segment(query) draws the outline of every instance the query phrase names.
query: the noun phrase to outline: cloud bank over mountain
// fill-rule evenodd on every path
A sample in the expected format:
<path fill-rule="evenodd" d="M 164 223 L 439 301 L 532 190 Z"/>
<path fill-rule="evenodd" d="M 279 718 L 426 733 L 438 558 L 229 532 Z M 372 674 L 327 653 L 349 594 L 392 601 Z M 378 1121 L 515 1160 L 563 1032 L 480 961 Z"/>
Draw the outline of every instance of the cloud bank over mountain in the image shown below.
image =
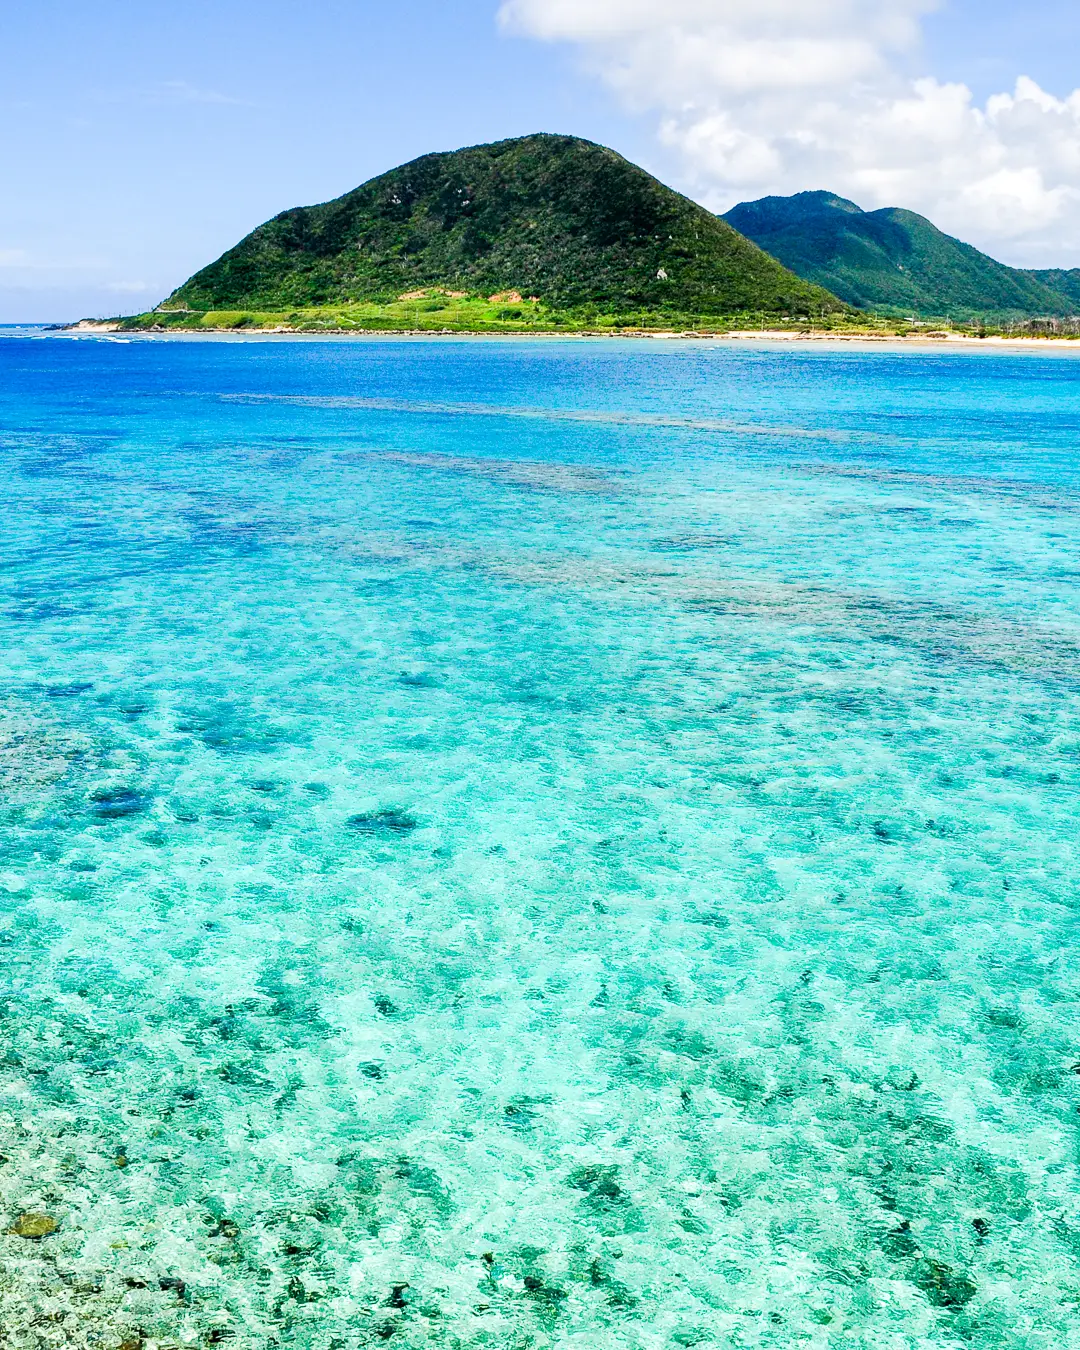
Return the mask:
<path fill-rule="evenodd" d="M 505 31 L 582 48 L 587 66 L 633 109 L 657 114 L 660 139 L 678 158 L 690 190 L 718 211 L 743 198 L 827 187 L 867 206 L 900 205 L 922 212 L 942 227 L 1015 264 L 1033 266 L 1080 264 L 1080 90 L 1057 98 L 1020 73 L 1013 88 L 977 103 L 968 87 L 918 73 L 921 21 L 935 6 L 934 0 L 505 0 L 499 15 Z"/>

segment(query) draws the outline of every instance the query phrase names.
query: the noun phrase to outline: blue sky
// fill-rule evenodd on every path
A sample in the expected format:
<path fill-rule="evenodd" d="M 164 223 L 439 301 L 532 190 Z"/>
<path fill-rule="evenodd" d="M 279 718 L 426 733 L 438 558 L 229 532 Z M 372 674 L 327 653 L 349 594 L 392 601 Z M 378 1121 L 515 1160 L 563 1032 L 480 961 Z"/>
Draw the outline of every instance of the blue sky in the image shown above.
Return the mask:
<path fill-rule="evenodd" d="M 593 4 L 602 19 L 611 0 L 579 0 L 569 21 L 558 0 L 523 0 L 510 25 L 497 23 L 499 0 L 398 0 L 393 4 L 351 0 L 173 0 L 168 6 L 123 0 L 3 0 L 0 54 L 0 321 L 46 320 L 143 309 L 272 213 L 291 205 L 325 199 L 422 152 L 546 129 L 574 132 L 607 143 L 718 209 L 743 196 L 826 185 L 878 206 L 891 189 L 956 175 L 867 162 L 866 152 L 838 140 L 811 161 L 772 151 L 791 142 L 801 114 L 719 74 L 683 72 L 675 55 L 661 69 L 669 15 L 705 42 L 751 35 L 738 0 L 688 0 L 685 5 L 638 0 L 649 63 L 635 34 L 609 24 L 601 36 L 576 21 Z M 1000 0 L 956 0 L 918 21 L 922 37 L 892 52 L 875 76 L 896 103 L 901 82 L 920 75 L 967 84 L 975 106 L 1012 88 L 1021 74 L 1060 100 L 1080 84 L 1080 7 L 1057 0 L 1020 6 Z M 996 234 L 973 223 L 966 236 L 1012 261 L 1080 263 L 1080 244 L 1035 196 L 1036 226 L 1014 212 Z M 906 205 L 939 209 L 956 232 L 987 198 L 977 182 L 957 205 L 945 187 Z M 1032 150 L 1009 130 L 1010 165 L 1061 161 L 1042 130 Z M 758 151 L 738 159 L 727 151 L 732 128 Z M 1045 191 L 1070 193 L 1078 184 L 1051 178 L 1047 166 Z M 808 37 L 834 44 L 843 36 L 833 25 Z M 1004 163 L 996 143 L 986 148 L 987 164 Z M 1061 130 L 1062 116 L 1043 106 L 1044 120 Z M 851 69 L 851 88 L 865 85 L 865 72 Z M 663 91 L 689 89 L 689 101 Z M 924 156 L 946 155 L 931 143 Z"/>
<path fill-rule="evenodd" d="M 1080 85 L 1080 7 L 1072 0 L 957 0 L 934 13 L 926 22 L 926 67 L 941 78 L 962 80 L 970 85 L 982 98 L 1010 85 L 1019 74 L 1026 74 L 1055 95 L 1066 95 Z"/>

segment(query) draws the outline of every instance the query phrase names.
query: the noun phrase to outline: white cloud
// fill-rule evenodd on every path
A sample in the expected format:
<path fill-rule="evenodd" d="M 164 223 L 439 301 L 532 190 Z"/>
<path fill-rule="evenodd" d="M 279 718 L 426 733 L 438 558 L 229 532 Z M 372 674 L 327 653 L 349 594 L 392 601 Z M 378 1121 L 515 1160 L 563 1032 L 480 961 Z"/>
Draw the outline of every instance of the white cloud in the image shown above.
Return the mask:
<path fill-rule="evenodd" d="M 996 94 L 980 107 L 966 86 L 911 76 L 919 50 L 921 20 L 937 0 L 505 0 L 499 18 L 507 31 L 581 46 L 589 67 L 633 109 L 657 113 L 660 140 L 679 158 L 690 191 L 719 211 L 746 197 L 827 187 L 867 206 L 900 205 L 923 212 L 943 228 L 1013 262 L 1026 265 L 1080 265 L 1080 90 L 1060 100 L 1022 75 L 1011 92 Z"/>

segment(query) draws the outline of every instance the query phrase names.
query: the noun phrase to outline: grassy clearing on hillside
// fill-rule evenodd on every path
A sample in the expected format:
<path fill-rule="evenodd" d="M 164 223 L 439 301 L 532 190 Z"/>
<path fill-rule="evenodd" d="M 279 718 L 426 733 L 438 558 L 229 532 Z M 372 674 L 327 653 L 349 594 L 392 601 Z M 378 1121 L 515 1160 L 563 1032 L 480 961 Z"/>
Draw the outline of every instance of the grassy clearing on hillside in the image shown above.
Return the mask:
<path fill-rule="evenodd" d="M 123 321 L 125 326 L 238 330 L 249 328 L 306 331 L 531 331 L 541 327 L 556 330 L 567 325 L 562 315 L 554 315 L 532 299 L 447 296 L 434 288 L 423 294 L 385 304 L 371 302 L 319 307 L 306 307 L 284 312 L 248 310 L 156 311 Z"/>
<path fill-rule="evenodd" d="M 665 312 L 605 313 L 592 306 L 560 311 L 514 293 L 491 297 L 452 295 L 436 287 L 385 304 L 367 303 L 277 311 L 246 310 L 160 310 L 114 321 L 127 331 L 190 331 L 475 333 L 607 333 L 694 332 L 705 334 L 753 329 L 883 335 L 926 334 L 926 328 L 878 316 L 850 313 L 780 315 L 746 311 L 726 316 L 683 314 Z"/>
<path fill-rule="evenodd" d="M 556 311 L 533 299 L 449 296 L 436 290 L 384 305 L 370 303 L 275 312 L 254 310 L 156 311 L 110 321 L 126 332 L 209 332 L 507 334 L 615 334 L 682 333 L 706 335 L 752 330 L 876 337 L 993 336 L 1080 337 L 1080 326 L 1052 320 L 1003 325 L 915 323 L 868 313 L 837 313 L 813 316 L 744 312 L 722 317 L 663 313 L 604 314 L 592 308 Z"/>

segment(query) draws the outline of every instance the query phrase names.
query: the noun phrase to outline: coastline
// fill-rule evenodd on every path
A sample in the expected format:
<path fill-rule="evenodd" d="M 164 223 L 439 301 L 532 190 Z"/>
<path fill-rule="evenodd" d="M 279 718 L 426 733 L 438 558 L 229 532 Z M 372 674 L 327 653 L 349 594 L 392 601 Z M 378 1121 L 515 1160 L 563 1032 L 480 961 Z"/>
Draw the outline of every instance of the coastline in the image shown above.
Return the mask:
<path fill-rule="evenodd" d="M 129 329 L 119 322 L 83 320 L 55 328 L 55 335 L 109 337 L 115 340 L 226 340 L 248 342 L 255 340 L 364 340 L 537 340 L 650 340 L 663 342 L 746 343 L 763 346 L 863 348 L 875 350 L 928 351 L 959 350 L 1021 354 L 1026 353 L 1080 354 L 1080 339 L 1048 336 L 1009 337 L 995 334 L 982 337 L 958 333 L 908 334 L 842 333 L 826 330 L 749 329 L 711 332 L 691 330 L 623 330 L 614 332 L 591 329 L 556 331 L 542 329 L 504 332 L 419 329 L 378 330 L 332 329 L 309 331 L 283 326 L 262 329 L 196 328 Z"/>

